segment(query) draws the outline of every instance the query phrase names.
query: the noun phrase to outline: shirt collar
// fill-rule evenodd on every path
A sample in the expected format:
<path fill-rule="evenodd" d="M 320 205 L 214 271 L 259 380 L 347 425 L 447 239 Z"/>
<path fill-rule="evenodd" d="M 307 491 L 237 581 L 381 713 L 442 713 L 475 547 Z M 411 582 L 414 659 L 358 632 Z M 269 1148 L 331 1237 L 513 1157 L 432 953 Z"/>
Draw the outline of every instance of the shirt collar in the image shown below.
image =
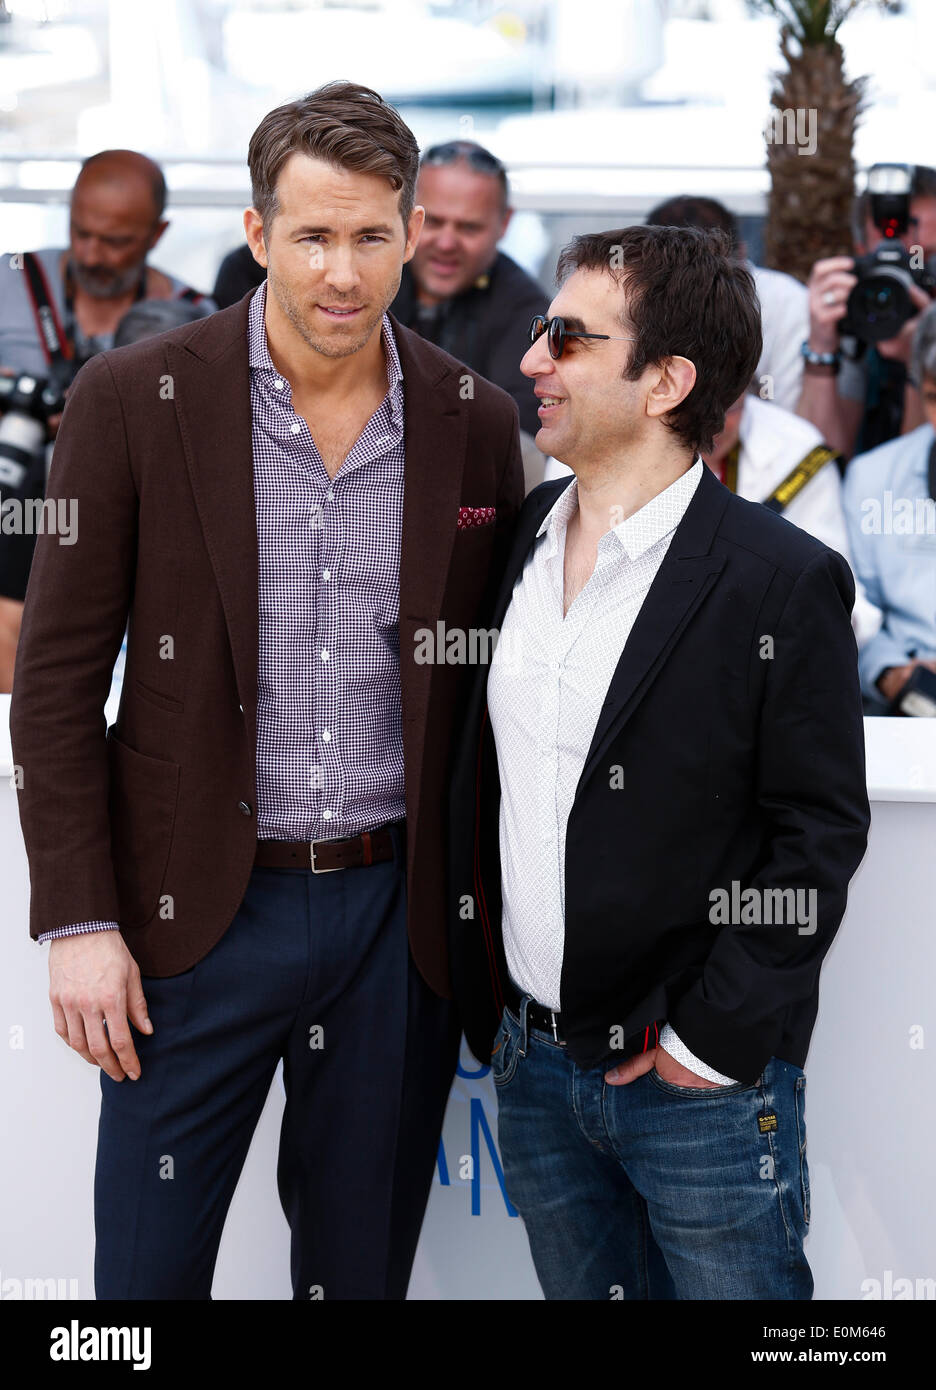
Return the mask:
<path fill-rule="evenodd" d="M 635 560 L 651 547 L 675 530 L 685 513 L 702 477 L 703 462 L 698 455 L 693 466 L 631 516 L 611 529 L 607 534 L 612 535 L 630 560 Z M 577 480 L 574 476 L 543 520 L 536 534 L 537 538 L 548 532 L 546 558 L 557 552 L 568 523 L 578 506 Z"/>
<path fill-rule="evenodd" d="M 265 329 L 265 313 L 267 286 L 268 282 L 265 278 L 251 298 L 248 309 L 248 342 L 249 364 L 251 369 L 266 372 L 274 376 L 278 375 L 270 356 Z M 383 313 L 381 328 L 387 366 L 388 389 L 394 414 L 399 409 L 398 390 L 403 380 L 403 373 L 393 331 L 388 315 Z"/>

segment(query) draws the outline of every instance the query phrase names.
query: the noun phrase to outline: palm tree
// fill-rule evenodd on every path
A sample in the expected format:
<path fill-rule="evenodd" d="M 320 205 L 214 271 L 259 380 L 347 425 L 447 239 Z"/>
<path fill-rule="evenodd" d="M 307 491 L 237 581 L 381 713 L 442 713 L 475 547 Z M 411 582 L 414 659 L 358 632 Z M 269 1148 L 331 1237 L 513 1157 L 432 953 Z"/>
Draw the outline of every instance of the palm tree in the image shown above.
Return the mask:
<path fill-rule="evenodd" d="M 781 22 L 779 47 L 787 68 L 777 74 L 767 131 L 767 166 L 772 178 L 764 233 L 764 264 L 806 281 L 813 263 L 822 257 L 853 254 L 851 219 L 855 190 L 854 137 L 858 118 L 864 107 L 866 78 L 845 79 L 843 51 L 835 36 L 845 19 L 868 0 L 748 0 L 753 9 L 776 16 Z M 886 12 L 898 12 L 900 0 L 870 0 Z"/>

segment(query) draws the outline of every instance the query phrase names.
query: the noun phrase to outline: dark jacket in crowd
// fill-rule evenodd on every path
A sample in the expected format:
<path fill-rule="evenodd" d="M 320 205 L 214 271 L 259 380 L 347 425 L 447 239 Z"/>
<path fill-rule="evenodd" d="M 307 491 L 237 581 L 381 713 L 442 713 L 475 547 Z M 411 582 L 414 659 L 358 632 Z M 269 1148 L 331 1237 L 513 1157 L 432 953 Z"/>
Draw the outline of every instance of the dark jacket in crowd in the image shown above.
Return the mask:
<path fill-rule="evenodd" d="M 247 242 L 226 255 L 220 265 L 212 295 L 219 309 L 224 309 L 239 301 L 250 290 L 259 286 L 266 277 L 266 269 L 255 260 Z"/>
<path fill-rule="evenodd" d="M 538 431 L 537 401 L 533 393 L 533 381 L 521 373 L 519 363 L 529 346 L 530 319 L 547 311 L 549 299 L 537 281 L 509 257 L 500 251 L 489 271 L 465 291 L 440 305 L 435 321 L 427 323 L 420 314 L 410 262 L 404 266 L 400 289 L 390 309 L 395 317 L 510 394 L 517 403 L 521 428 L 532 435 Z"/>

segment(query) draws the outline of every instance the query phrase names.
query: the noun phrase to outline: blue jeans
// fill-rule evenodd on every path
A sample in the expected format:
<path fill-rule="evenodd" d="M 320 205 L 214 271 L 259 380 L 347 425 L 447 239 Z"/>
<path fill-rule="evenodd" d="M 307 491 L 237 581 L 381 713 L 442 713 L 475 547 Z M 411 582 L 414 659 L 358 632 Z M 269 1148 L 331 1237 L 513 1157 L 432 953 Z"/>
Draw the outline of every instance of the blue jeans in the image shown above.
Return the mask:
<path fill-rule="evenodd" d="M 526 1025 L 526 994 L 518 1017 L 505 1008 L 492 1056 L 492 1074 L 498 1098 L 498 1138 L 508 1196 L 523 1218 L 537 1275 L 547 1299 L 809 1300 L 814 1282 L 802 1248 L 809 1221 L 809 1188 L 806 1151 L 804 1071 L 773 1057 L 757 1081 L 713 1089 L 681 1087 L 664 1080 L 654 1068 L 627 1085 L 607 1085 L 603 1073 L 622 1059 L 612 1054 L 598 1067 L 583 1069 L 548 1034 Z"/>

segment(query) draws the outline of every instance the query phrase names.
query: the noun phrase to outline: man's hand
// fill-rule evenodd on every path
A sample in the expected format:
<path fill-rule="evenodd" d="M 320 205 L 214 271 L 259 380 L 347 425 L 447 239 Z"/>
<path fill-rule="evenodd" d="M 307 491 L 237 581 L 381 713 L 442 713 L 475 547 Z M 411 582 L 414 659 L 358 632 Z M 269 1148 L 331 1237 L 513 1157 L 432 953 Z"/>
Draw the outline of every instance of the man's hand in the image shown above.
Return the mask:
<path fill-rule="evenodd" d="M 719 1088 L 719 1083 L 710 1081 L 700 1077 L 680 1064 L 661 1045 L 655 1048 L 635 1055 L 606 1073 L 604 1078 L 607 1083 L 613 1085 L 628 1084 L 655 1067 L 659 1075 L 665 1080 L 675 1085 L 696 1088 Z"/>
<path fill-rule="evenodd" d="M 138 967 L 118 931 L 110 930 L 75 934 L 50 941 L 50 994 L 56 1033 L 87 1062 L 98 1063 L 113 1080 L 139 1079 L 141 1068 L 131 1037 L 128 1019 L 143 1033 L 152 1033 Z"/>
<path fill-rule="evenodd" d="M 847 300 L 852 288 L 857 284 L 857 277 L 852 273 L 855 261 L 850 257 L 832 257 L 819 260 L 813 265 L 808 282 L 809 346 L 814 352 L 834 352 L 838 346 L 837 322 L 845 315 Z"/>
<path fill-rule="evenodd" d="M 913 660 L 906 664 L 889 668 L 877 679 L 876 684 L 882 695 L 888 702 L 893 701 L 916 667 L 923 666 L 936 674 L 936 661 L 930 660 Z"/>

